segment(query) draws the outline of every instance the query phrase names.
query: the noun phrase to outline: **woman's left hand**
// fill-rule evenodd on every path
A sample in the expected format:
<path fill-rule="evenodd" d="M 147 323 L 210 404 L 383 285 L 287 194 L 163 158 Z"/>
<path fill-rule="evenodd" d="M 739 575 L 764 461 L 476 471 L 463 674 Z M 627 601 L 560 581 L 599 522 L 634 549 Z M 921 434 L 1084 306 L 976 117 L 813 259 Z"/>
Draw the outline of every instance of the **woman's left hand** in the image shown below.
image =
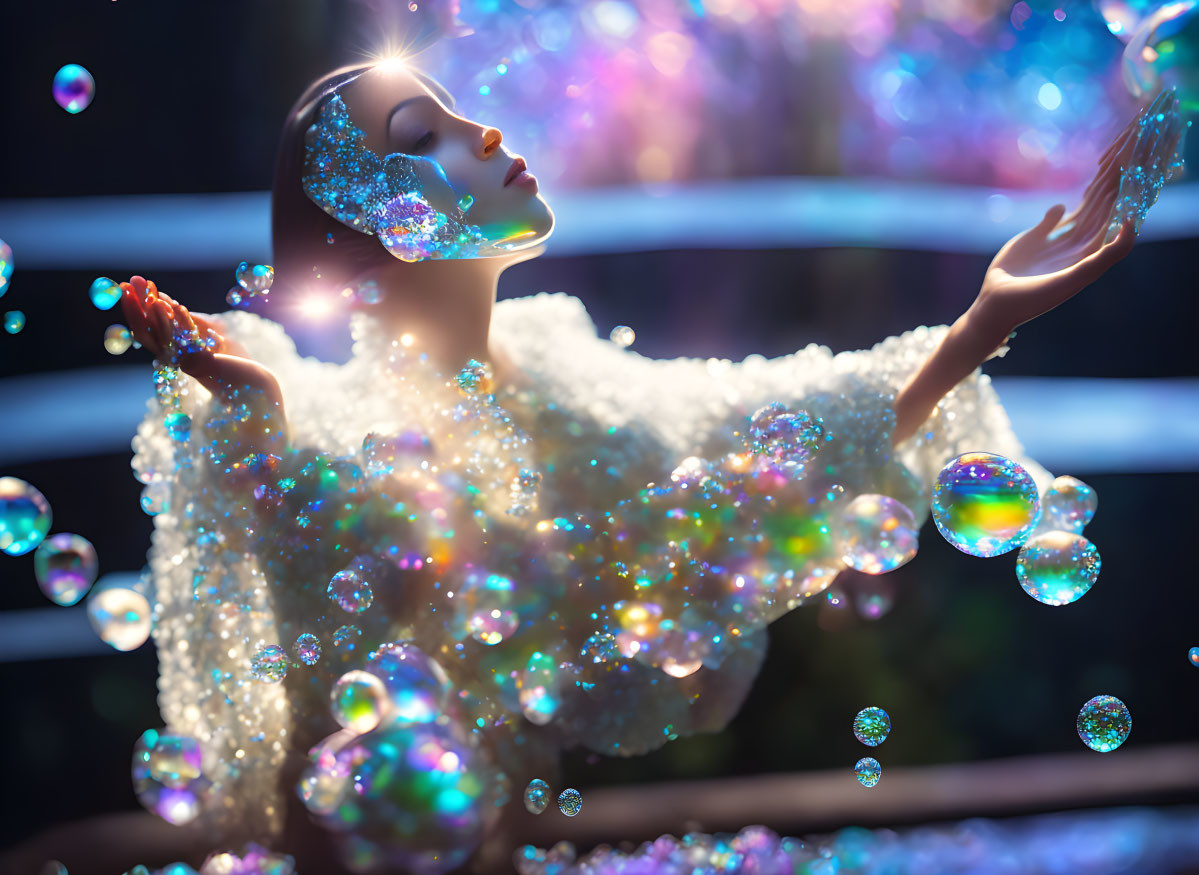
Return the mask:
<path fill-rule="evenodd" d="M 1067 216 L 1062 204 L 1053 206 L 1038 225 L 1007 242 L 995 257 L 987 271 L 975 306 L 983 320 L 1004 336 L 1013 329 L 1063 303 L 1094 281 L 1131 251 L 1136 235 L 1131 223 L 1125 223 L 1112 241 L 1104 242 L 1120 185 L 1122 171 L 1142 144 L 1137 135 L 1139 117 L 1134 119 L 1115 140 L 1100 161 L 1098 171 L 1086 190 L 1078 207 Z"/>

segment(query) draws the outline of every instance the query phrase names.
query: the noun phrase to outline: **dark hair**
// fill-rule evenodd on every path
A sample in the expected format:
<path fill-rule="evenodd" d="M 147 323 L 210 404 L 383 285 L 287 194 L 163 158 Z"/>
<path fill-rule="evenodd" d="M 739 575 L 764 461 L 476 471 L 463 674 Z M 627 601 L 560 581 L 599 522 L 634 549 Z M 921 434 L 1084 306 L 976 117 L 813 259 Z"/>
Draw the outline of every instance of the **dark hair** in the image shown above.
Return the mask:
<path fill-rule="evenodd" d="M 284 124 L 277 155 L 271 206 L 273 261 L 276 288 L 294 291 L 315 280 L 328 289 L 345 282 L 366 262 L 382 257 L 390 258 L 372 235 L 349 228 L 328 215 L 306 195 L 302 183 L 305 155 L 305 136 L 323 102 L 341 87 L 371 69 L 374 64 L 360 64 L 330 72 L 310 85 L 292 107 Z M 430 77 L 412 69 L 413 74 L 451 109 L 454 101 L 445 88 Z"/>

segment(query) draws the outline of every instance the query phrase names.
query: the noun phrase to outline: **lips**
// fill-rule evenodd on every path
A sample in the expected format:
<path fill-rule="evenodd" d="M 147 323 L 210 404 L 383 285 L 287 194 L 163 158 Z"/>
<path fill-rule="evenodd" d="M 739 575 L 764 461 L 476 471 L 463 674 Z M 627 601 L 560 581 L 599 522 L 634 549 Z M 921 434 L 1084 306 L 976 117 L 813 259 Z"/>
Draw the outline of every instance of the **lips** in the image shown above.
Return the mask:
<path fill-rule="evenodd" d="M 505 177 L 503 185 L 505 187 L 515 179 L 519 175 L 527 169 L 526 161 L 523 157 L 517 156 L 514 160 Z"/>

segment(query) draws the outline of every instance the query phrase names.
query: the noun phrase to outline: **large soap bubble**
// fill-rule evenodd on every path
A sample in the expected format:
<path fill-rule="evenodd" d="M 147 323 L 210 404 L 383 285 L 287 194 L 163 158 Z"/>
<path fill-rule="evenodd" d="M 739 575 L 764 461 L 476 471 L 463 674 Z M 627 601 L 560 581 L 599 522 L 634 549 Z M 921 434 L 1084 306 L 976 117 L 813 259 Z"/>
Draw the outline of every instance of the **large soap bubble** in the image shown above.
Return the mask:
<path fill-rule="evenodd" d="M 882 574 L 904 565 L 916 555 L 918 544 L 918 527 L 911 511 L 899 501 L 884 495 L 864 494 L 855 497 L 842 512 L 836 531 L 836 540 L 844 561 L 852 568 L 868 574 Z"/>
<path fill-rule="evenodd" d="M 938 529 L 947 540 L 962 552 L 981 557 L 996 556 L 1019 547 L 1037 525 L 1040 512 L 1039 495 L 1035 482 L 1025 469 L 1014 461 L 992 453 L 978 452 L 965 454 L 952 460 L 939 474 L 933 491 L 932 512 Z"/>
<path fill-rule="evenodd" d="M 99 581 L 88 597 L 87 606 L 89 621 L 97 635 L 106 643 L 120 651 L 131 651 L 145 643 L 151 632 L 151 612 L 149 603 L 145 596 L 136 589 L 121 582 L 119 577 L 107 576 Z"/>
<path fill-rule="evenodd" d="M 36 548 L 44 539 L 51 525 L 52 515 L 50 505 L 40 491 L 25 481 L 14 477 L 0 477 L 0 549 L 12 556 L 22 555 Z"/>
<path fill-rule="evenodd" d="M 188 736 L 164 734 L 156 730 L 146 730 L 137 741 L 133 755 L 132 774 L 135 792 L 142 805 L 168 822 L 177 825 L 188 823 L 198 815 L 211 790 L 211 781 L 203 774 L 201 746 L 196 739 Z"/>
<path fill-rule="evenodd" d="M 1024 544 L 1019 553 L 1016 568 L 1017 575 L 1022 587 L 1031 597 L 1044 604 L 1059 606 L 1069 604 L 1081 598 L 1097 580 L 1101 564 L 1099 552 L 1091 542 L 1081 535 L 1058 531 L 1049 531 L 1034 537 Z"/>

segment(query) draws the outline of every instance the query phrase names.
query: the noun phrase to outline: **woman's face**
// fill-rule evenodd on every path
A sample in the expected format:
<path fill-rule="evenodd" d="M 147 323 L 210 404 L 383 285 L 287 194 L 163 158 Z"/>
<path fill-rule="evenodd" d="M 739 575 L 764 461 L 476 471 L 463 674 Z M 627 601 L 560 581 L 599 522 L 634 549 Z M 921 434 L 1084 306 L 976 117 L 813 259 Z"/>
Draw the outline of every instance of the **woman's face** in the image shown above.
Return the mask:
<path fill-rule="evenodd" d="M 524 159 L 510 152 L 502 142 L 502 132 L 456 115 L 408 70 L 383 64 L 339 89 L 351 119 L 366 135 L 366 146 L 381 156 L 397 153 L 413 156 L 425 199 L 438 210 L 465 209 L 468 223 L 477 226 L 488 240 L 496 244 L 505 241 L 522 247 L 543 240 L 553 228 L 553 213 L 538 191 L 537 179 L 525 169 Z"/>

